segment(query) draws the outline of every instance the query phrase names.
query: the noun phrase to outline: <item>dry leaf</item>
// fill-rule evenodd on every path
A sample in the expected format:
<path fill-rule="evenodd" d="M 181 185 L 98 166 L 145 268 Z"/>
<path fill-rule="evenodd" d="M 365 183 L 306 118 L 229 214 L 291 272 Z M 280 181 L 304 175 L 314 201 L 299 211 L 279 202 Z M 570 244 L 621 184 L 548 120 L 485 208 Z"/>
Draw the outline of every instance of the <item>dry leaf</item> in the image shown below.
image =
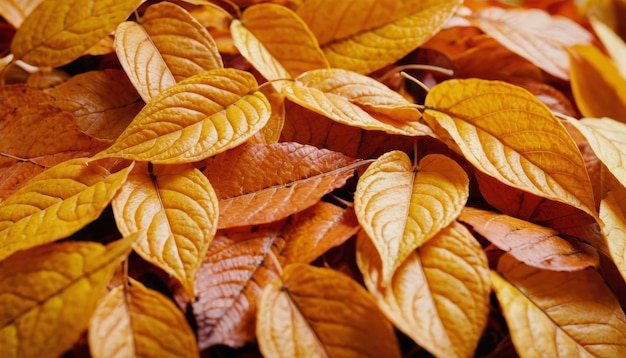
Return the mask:
<path fill-rule="evenodd" d="M 454 220 L 449 227 L 444 229 L 410 255 L 394 274 L 390 286 L 382 286 L 382 264 L 373 244 L 364 232 L 360 232 L 357 244 L 357 262 L 362 273 L 367 288 L 377 301 L 379 306 L 394 324 L 417 343 L 435 356 L 444 357 L 465 357 L 473 355 L 486 323 L 489 310 L 489 298 L 490 290 L 488 261 L 481 247 L 468 230 Z"/>
<path fill-rule="evenodd" d="M 0 2 L 0 14 L 5 20 L 16 28 L 19 28 L 24 20 L 43 0 L 20 0 L 18 1 L 12 0 Z"/>
<path fill-rule="evenodd" d="M 622 78 L 626 78 L 626 43 L 608 26 L 603 22 L 592 16 L 589 20 L 595 33 L 599 38 L 617 67 Z"/>
<path fill-rule="evenodd" d="M 606 239 L 610 257 L 620 273 L 624 280 L 626 280 L 626 190 L 623 189 L 618 191 L 608 193 L 606 197 L 602 201 L 600 207 L 600 215 L 602 231 Z"/>
<path fill-rule="evenodd" d="M 105 246 L 92 242 L 69 242 L 45 245 L 17 253 L 0 262 L 0 337 L 0 357 L 48 357 L 52 358 L 60 356 L 74 344 L 87 327 L 89 318 L 96 307 L 97 302 L 117 267 L 128 256 L 133 238 L 129 237 Z"/>
<path fill-rule="evenodd" d="M 392 151 L 382 156 L 369 166 L 359 180 L 355 193 L 354 204 L 357 217 L 364 230 L 374 243 L 382 261 L 382 274 L 381 284 L 385 286 L 389 284 L 394 272 L 411 253 L 451 223 L 458 215 L 468 199 L 469 181 L 465 171 L 455 162 L 446 156 L 434 154 L 424 157 L 415 168 L 407 155 L 398 151 Z"/>
<path fill-rule="evenodd" d="M 269 357 L 401 357 L 392 326 L 377 307 L 375 302 L 361 286 L 348 277 L 333 270 L 313 267 L 303 264 L 292 264 L 285 267 L 281 280 L 264 288 L 259 299 L 256 333 L 262 355 Z"/>

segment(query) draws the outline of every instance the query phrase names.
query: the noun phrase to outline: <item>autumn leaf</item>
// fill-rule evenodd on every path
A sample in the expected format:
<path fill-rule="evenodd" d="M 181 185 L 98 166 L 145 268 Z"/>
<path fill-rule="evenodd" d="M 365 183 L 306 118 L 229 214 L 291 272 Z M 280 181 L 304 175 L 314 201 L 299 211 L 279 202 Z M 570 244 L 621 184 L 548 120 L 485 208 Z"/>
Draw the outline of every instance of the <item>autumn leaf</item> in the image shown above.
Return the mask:
<path fill-rule="evenodd" d="M 178 357 L 198 357 L 199 353 L 194 334 L 181 311 L 175 306 L 171 300 L 156 291 L 148 288 L 137 281 L 131 280 L 128 287 L 119 286 L 110 291 L 100 302 L 89 323 L 89 340 L 90 352 L 94 358 L 133 357 L 157 357 L 165 354 Z"/>
<path fill-rule="evenodd" d="M 332 67 L 347 69 L 358 73 L 367 74 L 398 60 L 434 35 L 462 2 L 455 0 L 437 1 L 433 0 L 404 2 L 392 1 L 366 1 L 362 0 L 342 3 L 331 0 L 310 0 L 305 2 L 298 8 L 297 13 L 308 26 L 318 41 Z"/>
<path fill-rule="evenodd" d="M 25 249 L 67 237 L 98 218 L 101 213 L 108 205 L 126 179 L 132 166 L 119 172 L 111 174 L 105 169 L 94 164 L 86 165 L 86 158 L 81 158 L 64 162 L 38 175 L 12 195 L 0 203 L 0 260 L 19 250 Z"/>
<path fill-rule="evenodd" d="M 583 159 L 575 143 L 564 127 L 550 111 L 530 93 L 518 87 L 503 82 L 469 79 L 446 81 L 436 86 L 429 92 L 425 103 L 428 108 L 424 114 L 424 119 L 447 144 L 458 148 L 466 159 L 480 171 L 508 185 L 540 196 L 576 207 L 597 218 L 593 192 Z"/>
<path fill-rule="evenodd" d="M 363 229 L 372 240 L 382 260 L 382 286 L 389 284 L 394 272 L 415 249 L 422 245 L 451 223 L 457 217 L 468 198 L 469 180 L 463 169 L 451 159 L 442 155 L 431 155 L 424 157 L 415 168 L 407 155 L 398 151 L 392 151 L 382 156 L 369 166 L 359 180 L 355 194 L 354 204 L 357 217 Z"/>
<path fill-rule="evenodd" d="M 264 356 L 281 357 L 325 356 L 340 357 L 401 357 L 392 327 L 378 308 L 373 300 L 363 288 L 350 278 L 333 270 L 315 267 L 302 264 L 292 264 L 285 267 L 281 280 L 265 287 L 260 295 L 256 331 L 260 349 Z"/>
<path fill-rule="evenodd" d="M 267 223 L 279 220 L 313 205 L 319 201 L 322 196 L 343 185 L 357 167 L 364 164 L 341 154 L 296 143 L 278 143 L 270 145 L 244 145 L 206 161 L 204 172 L 215 189 L 220 202 L 219 228 L 223 228 Z"/>
<path fill-rule="evenodd" d="M 453 221 L 451 225 L 441 231 L 430 240 L 411 253 L 394 274 L 389 286 L 383 286 L 382 263 L 373 244 L 364 232 L 360 232 L 357 244 L 357 262 L 363 275 L 366 286 L 388 318 L 400 329 L 417 343 L 435 356 L 446 357 L 464 357 L 473 355 L 486 323 L 489 307 L 490 284 L 487 259 L 480 245 L 462 225 Z"/>
<path fill-rule="evenodd" d="M 93 159 L 111 157 L 152 162 L 156 164 L 169 164 L 193 162 L 207 158 L 243 143 L 263 127 L 269 118 L 269 104 L 263 94 L 258 90 L 256 81 L 250 73 L 232 69 L 218 69 L 206 71 L 182 81 L 160 93 L 149 102 L 110 148 L 97 154 Z"/>
<path fill-rule="evenodd" d="M 18 2 L 11 0 L 0 3 L 0 15 L 12 25 L 16 28 L 19 28 L 24 20 L 43 0 L 21 0 Z"/>
<path fill-rule="evenodd" d="M 133 238 L 129 237 L 104 246 L 93 242 L 66 242 L 58 244 L 48 244 L 14 254 L 0 262 L 0 303 L 3 308 L 0 312 L 0 355 L 4 357 L 59 357 L 76 342 L 87 327 L 90 316 L 96 307 L 99 298 L 120 262 L 128 256 Z"/>
<path fill-rule="evenodd" d="M 622 38 L 618 35 L 605 23 L 592 16 L 589 20 L 595 33 L 599 38 L 610 56 L 613 60 L 622 78 L 626 78 L 626 44 Z"/>
<path fill-rule="evenodd" d="M 122 1 L 108 0 L 93 1 L 83 0 L 60 0 L 58 1 L 43 1 L 31 12 L 18 29 L 12 42 L 11 51 L 16 58 L 36 66 L 58 67 L 74 60 L 112 31 L 134 11 L 140 3 L 140 0 L 126 0 Z"/>
<path fill-rule="evenodd" d="M 200 171 L 188 165 L 151 166 L 145 163 L 138 163 L 130 174 L 112 203 L 117 225 L 122 235 L 139 234 L 133 246 L 134 250 L 147 261 L 161 268 L 181 282 L 191 298 L 195 296 L 195 275 L 207 251 L 217 228 L 218 212 L 218 200 L 211 185 Z"/>
<path fill-rule="evenodd" d="M 609 254 L 621 275 L 626 281 L 626 232 L 624 228 L 626 228 L 626 190 L 623 189 L 618 191 L 608 193 L 606 197 L 602 200 L 599 211 L 600 215 L 602 232 L 606 238 Z"/>
<path fill-rule="evenodd" d="M 523 264 L 505 254 L 500 260 L 498 270 L 502 276 L 492 271 L 492 286 L 500 303 L 511 334 L 512 341 L 520 357 L 553 356 L 575 356 L 614 357 L 626 354 L 626 318 L 615 297 L 597 272 L 591 269 L 575 272 L 543 271 Z"/>

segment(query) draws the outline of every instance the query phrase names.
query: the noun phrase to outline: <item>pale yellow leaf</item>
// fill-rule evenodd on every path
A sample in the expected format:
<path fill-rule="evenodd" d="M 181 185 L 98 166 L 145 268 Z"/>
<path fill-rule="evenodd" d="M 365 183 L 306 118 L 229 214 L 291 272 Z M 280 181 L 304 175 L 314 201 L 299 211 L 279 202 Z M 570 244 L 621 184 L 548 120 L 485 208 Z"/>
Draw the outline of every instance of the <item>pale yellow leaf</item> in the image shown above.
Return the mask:
<path fill-rule="evenodd" d="M 0 2 L 0 14 L 5 20 L 16 28 L 19 28 L 24 20 L 43 0 L 7 0 Z"/>
<path fill-rule="evenodd" d="M 102 0 L 98 1 L 84 0 L 58 0 L 56 1 L 43 1 L 32 11 L 20 26 L 13 39 L 10 49 L 16 58 L 35 66 L 57 67 L 68 63 L 81 56 L 84 52 L 103 38 L 112 31 L 134 11 L 142 0 Z"/>
<path fill-rule="evenodd" d="M 480 245 L 472 235 L 463 225 L 454 221 L 448 226 L 410 255 L 394 274 L 389 286 L 382 286 L 382 263 L 371 241 L 363 231 L 359 235 L 357 243 L 357 261 L 367 288 L 377 301 L 379 306 L 391 321 L 408 336 L 435 356 L 442 357 L 468 357 L 473 355 L 486 324 L 489 311 L 489 296 L 490 292 L 489 269 L 487 259 Z"/>
<path fill-rule="evenodd" d="M 113 198 L 126 179 L 132 166 L 113 174 L 95 164 L 86 165 L 87 159 L 82 158 L 67 161 L 57 165 L 36 176 L 12 195 L 0 203 L 0 260 L 14 252 L 66 237 L 79 230 L 89 223 L 97 219 Z"/>
<path fill-rule="evenodd" d="M 150 161 L 156 164 L 188 163 L 204 159 L 232 148 L 246 141 L 266 124 L 270 116 L 270 106 L 266 98 L 258 89 L 257 81 L 250 73 L 233 69 L 217 69 L 200 73 L 182 81 L 160 93 L 150 101 L 111 147 L 97 154 L 94 159 L 109 157 L 124 158 L 133 160 Z"/>
<path fill-rule="evenodd" d="M 605 236 L 610 256 L 622 277 L 626 280 L 626 189 L 622 189 L 614 192 L 609 192 L 605 198 L 601 202 L 599 211 L 600 215 L 602 232 Z"/>
<path fill-rule="evenodd" d="M 139 282 L 131 279 L 127 288 L 119 286 L 110 291 L 99 303 L 89 323 L 89 346 L 91 355 L 95 358 L 156 357 L 199 357 L 198 348 L 193 330 L 189 326 L 183 313 L 171 300 L 154 290 L 147 288 Z"/>
<path fill-rule="evenodd" d="M 24 357 L 53 358 L 61 356 L 79 339 L 82 332 L 87 328 L 89 319 L 109 281 L 122 260 L 128 256 L 133 237 L 128 237 L 105 246 L 92 242 L 68 242 L 45 245 L 17 253 L 0 262 L 0 342 L 0 356 L 4 358 Z"/>
<path fill-rule="evenodd" d="M 425 156 L 415 168 L 409 158 L 404 152 L 392 151 L 380 157 L 368 168 L 359 180 L 355 193 L 354 204 L 357 217 L 364 230 L 373 241 L 382 261 L 382 286 L 389 284 L 394 272 L 411 253 L 456 219 L 468 199 L 469 181 L 465 171 L 453 160 L 445 156 L 437 154 Z"/>
<path fill-rule="evenodd" d="M 424 119 L 447 144 L 458 149 L 475 168 L 505 184 L 551 200 L 558 201 L 580 209 L 597 218 L 592 188 L 583 158 L 576 144 L 563 125 L 535 96 L 523 89 L 503 82 L 474 79 L 446 81 L 432 88 L 424 102 L 428 108 L 424 113 Z"/>
<path fill-rule="evenodd" d="M 129 175 L 127 181 L 122 187 L 112 203 L 118 229 L 124 235 L 139 233 L 138 237 L 133 246 L 134 250 L 147 261 L 159 267 L 180 281 L 191 298 L 195 296 L 194 282 L 196 273 L 216 232 L 218 216 L 218 202 L 215 192 L 206 177 L 198 170 L 189 165 L 152 166 L 140 162 Z"/>
<path fill-rule="evenodd" d="M 591 25 L 594 31 L 599 38 L 617 67 L 622 77 L 626 79 L 626 44 L 623 39 L 616 34 L 612 29 L 603 22 L 592 16 L 589 19 Z"/>

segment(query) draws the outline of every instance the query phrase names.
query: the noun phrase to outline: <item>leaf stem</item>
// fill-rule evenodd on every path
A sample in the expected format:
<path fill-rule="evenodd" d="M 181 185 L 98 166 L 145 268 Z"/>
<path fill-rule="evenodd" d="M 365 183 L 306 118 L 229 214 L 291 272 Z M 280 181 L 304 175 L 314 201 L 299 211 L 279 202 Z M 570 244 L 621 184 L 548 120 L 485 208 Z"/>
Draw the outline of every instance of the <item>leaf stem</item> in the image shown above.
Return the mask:
<path fill-rule="evenodd" d="M 282 266 L 279 261 L 274 252 L 270 248 L 268 251 L 268 255 L 276 268 L 278 272 L 281 277 L 283 276 L 283 270 Z"/>
<path fill-rule="evenodd" d="M 401 74 L 400 75 L 406 79 L 416 84 L 423 89 L 427 94 L 430 90 L 430 88 L 428 88 L 425 84 L 409 74 L 403 71 L 399 73 Z"/>
<path fill-rule="evenodd" d="M 405 70 L 421 70 L 437 72 L 448 76 L 452 76 L 454 72 L 450 69 L 443 68 L 438 66 L 419 64 L 410 64 L 408 65 L 404 65 L 396 67 L 391 70 L 387 72 L 382 76 L 378 78 L 378 81 L 382 82 L 384 81 L 393 75 L 399 72 L 402 74 Z"/>

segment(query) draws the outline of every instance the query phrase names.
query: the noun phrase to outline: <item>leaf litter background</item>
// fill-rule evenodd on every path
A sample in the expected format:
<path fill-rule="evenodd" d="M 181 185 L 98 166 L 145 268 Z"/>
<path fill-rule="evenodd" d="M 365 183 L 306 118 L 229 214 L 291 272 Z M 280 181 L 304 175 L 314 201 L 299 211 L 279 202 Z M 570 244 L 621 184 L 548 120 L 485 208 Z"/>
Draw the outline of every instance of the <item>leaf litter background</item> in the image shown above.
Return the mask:
<path fill-rule="evenodd" d="M 204 1 L 12 0 L 0 3 L 0 71 L 0 355 L 4 357 L 253 356 L 473 357 L 578 355 L 605 357 L 626 356 L 626 174 L 624 170 L 626 122 L 626 70 L 623 20 L 626 7 L 624 1 L 521 1 L 516 3 L 467 1 L 363 1 L 297 0 L 214 2 Z"/>

